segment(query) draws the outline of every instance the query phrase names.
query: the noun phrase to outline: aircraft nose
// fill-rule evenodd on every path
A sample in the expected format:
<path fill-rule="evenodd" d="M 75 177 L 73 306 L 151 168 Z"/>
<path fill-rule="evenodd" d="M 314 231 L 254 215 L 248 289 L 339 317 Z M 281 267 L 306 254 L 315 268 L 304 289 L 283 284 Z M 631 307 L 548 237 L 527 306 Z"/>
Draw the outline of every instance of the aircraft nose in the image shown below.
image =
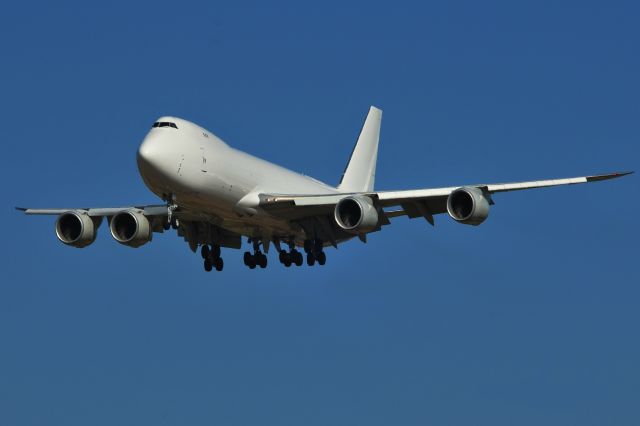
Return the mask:
<path fill-rule="evenodd" d="M 137 155 L 138 162 L 151 163 L 153 159 L 153 153 L 154 149 L 153 149 L 151 141 L 150 142 L 147 137 L 140 146 L 138 150 Z"/>
<path fill-rule="evenodd" d="M 151 136 L 147 136 L 143 141 L 138 150 L 137 155 L 137 161 L 139 170 L 143 173 L 148 172 L 157 172 L 160 168 L 160 149 L 158 140 Z"/>

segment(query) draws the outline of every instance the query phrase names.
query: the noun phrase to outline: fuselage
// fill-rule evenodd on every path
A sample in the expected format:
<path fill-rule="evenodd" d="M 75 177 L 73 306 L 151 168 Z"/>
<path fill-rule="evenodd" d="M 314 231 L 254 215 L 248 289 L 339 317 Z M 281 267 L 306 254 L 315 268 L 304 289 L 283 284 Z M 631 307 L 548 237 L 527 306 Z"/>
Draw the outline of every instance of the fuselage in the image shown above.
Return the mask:
<path fill-rule="evenodd" d="M 331 194 L 339 192 L 336 188 L 309 177 L 261 159 L 231 147 L 209 131 L 191 122 L 173 117 L 160 117 L 144 139 L 137 153 L 137 162 L 140 174 L 149 189 L 163 199 L 193 211 L 199 211 L 217 221 L 220 226 L 237 232 L 242 231 L 251 236 L 250 228 L 252 223 L 263 226 L 267 225 L 282 232 L 292 231 L 288 222 L 271 218 L 258 210 L 259 193 Z"/>

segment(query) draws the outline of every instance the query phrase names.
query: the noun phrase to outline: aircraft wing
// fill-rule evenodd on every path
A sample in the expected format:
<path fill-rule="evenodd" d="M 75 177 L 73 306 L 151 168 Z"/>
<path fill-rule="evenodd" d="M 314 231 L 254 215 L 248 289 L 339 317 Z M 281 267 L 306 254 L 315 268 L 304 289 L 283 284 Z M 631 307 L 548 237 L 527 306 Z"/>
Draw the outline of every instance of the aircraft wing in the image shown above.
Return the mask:
<path fill-rule="evenodd" d="M 311 216 L 326 214 L 332 212 L 337 202 L 346 196 L 355 195 L 369 196 L 378 207 L 387 208 L 399 206 L 401 210 L 384 211 L 387 218 L 406 215 L 411 218 L 423 217 L 433 225 L 433 215 L 437 214 L 446 213 L 447 198 L 451 192 L 462 187 L 474 187 L 480 189 L 486 194 L 490 195 L 495 193 L 555 186 L 578 184 L 617 178 L 634 172 L 625 172 L 569 178 L 495 184 L 478 184 L 439 188 L 392 191 L 368 192 L 322 195 L 260 194 L 260 207 L 275 214 L 292 219 L 299 219 Z"/>
<path fill-rule="evenodd" d="M 201 212 L 191 211 L 180 208 L 172 212 L 172 217 L 179 219 L 181 225 L 171 224 L 178 230 L 177 234 L 189 244 L 191 250 L 195 252 L 202 241 L 212 242 L 222 247 L 241 248 L 241 238 L 238 234 L 225 230 L 213 225 L 217 218 Z M 151 233 L 160 232 L 169 229 L 169 210 L 167 205 L 139 205 L 135 206 L 96 208 L 50 208 L 40 209 L 16 207 L 16 209 L 28 215 L 60 215 L 71 212 L 81 212 L 92 218 L 97 228 L 105 217 L 113 217 L 119 213 L 132 211 L 143 215 L 148 219 Z M 93 242 L 92 240 L 85 244 L 75 246 L 82 247 Z M 63 241 L 66 244 L 73 244 Z"/>
<path fill-rule="evenodd" d="M 86 211 L 89 216 L 94 217 L 112 216 L 120 212 L 130 210 L 141 210 L 145 216 L 167 216 L 167 205 L 144 205 L 142 206 L 115 207 L 101 208 L 89 208 L 85 207 L 81 208 L 58 208 L 40 209 L 16 207 L 16 209 L 23 212 L 28 215 L 59 215 L 71 211 L 81 210 L 82 211 Z"/>

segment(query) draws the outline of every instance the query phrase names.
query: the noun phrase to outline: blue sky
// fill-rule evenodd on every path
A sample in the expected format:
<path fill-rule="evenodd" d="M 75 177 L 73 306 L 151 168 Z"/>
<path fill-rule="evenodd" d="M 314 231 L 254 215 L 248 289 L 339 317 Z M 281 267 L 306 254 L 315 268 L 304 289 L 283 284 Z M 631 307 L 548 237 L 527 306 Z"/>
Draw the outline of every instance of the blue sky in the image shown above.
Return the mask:
<path fill-rule="evenodd" d="M 95 244 L 83 250 L 65 247 L 54 238 L 54 218 L 22 217 L 12 206 L 108 206 L 158 202 L 138 177 L 134 153 L 155 117 L 173 114 L 199 123 L 235 146 L 333 184 L 338 181 L 369 104 L 384 109 L 376 185 L 380 190 L 563 177 L 622 170 L 638 170 L 640 105 L 639 8 L 636 2 L 458 2 L 384 3 L 174 3 L 7 3 L 0 15 L 0 112 L 3 118 L 4 245 L 0 248 L 5 279 L 0 283 L 0 425 L 126 425 L 324 425 L 328 424 L 635 425 L 639 423 L 640 377 L 638 237 L 638 176 L 582 186 L 497 195 L 489 219 L 480 227 L 466 227 L 438 215 L 434 229 L 421 220 L 397 219 L 365 245 L 356 240 L 329 252 L 326 267 L 285 269 L 272 258 L 268 270 L 249 271 L 242 264 L 241 251 L 225 252 L 225 272 L 204 274 L 200 258 L 171 232 L 136 250 L 115 244 L 103 226 Z"/>

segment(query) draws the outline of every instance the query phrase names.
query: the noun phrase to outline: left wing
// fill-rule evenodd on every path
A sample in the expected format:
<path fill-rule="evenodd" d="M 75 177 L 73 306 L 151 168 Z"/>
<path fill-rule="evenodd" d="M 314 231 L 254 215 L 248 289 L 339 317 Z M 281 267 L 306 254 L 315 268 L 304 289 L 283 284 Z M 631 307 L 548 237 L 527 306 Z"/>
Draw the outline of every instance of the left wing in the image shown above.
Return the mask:
<path fill-rule="evenodd" d="M 92 217 L 97 217 L 112 216 L 118 213 L 129 210 L 141 210 L 145 216 L 167 216 L 167 205 L 147 205 L 145 206 L 112 207 L 108 208 L 70 208 L 62 209 L 58 208 L 54 209 L 40 209 L 16 207 L 16 210 L 22 211 L 28 215 L 59 215 L 71 211 L 81 211 L 85 212 Z"/>
<path fill-rule="evenodd" d="M 479 184 L 440 188 L 393 191 L 367 192 L 321 195 L 260 194 L 260 207 L 275 214 L 292 219 L 297 219 L 330 213 L 338 201 L 347 196 L 357 195 L 370 197 L 376 206 L 384 208 L 400 206 L 402 210 L 385 211 L 386 218 L 406 215 L 411 218 L 423 217 L 433 225 L 433 215 L 447 212 L 447 197 L 455 190 L 464 187 L 472 187 L 480 189 L 483 193 L 489 196 L 495 193 L 555 186 L 578 184 L 611 179 L 627 175 L 634 172 L 623 172 L 570 178 L 544 180 L 498 184 Z"/>
<path fill-rule="evenodd" d="M 28 215 L 57 215 L 56 232 L 59 240 L 65 244 L 81 248 L 93 243 L 96 237 L 98 229 L 104 218 L 108 218 L 111 235 L 120 243 L 133 247 L 138 247 L 152 240 L 152 233 L 160 233 L 171 228 L 177 229 L 178 236 L 183 237 L 193 252 L 202 244 L 215 244 L 221 247 L 240 248 L 241 244 L 241 236 L 214 225 L 215 218 L 204 213 L 191 211 L 166 205 L 140 205 L 136 206 L 97 208 L 57 208 L 39 209 L 16 207 L 16 209 Z"/>

